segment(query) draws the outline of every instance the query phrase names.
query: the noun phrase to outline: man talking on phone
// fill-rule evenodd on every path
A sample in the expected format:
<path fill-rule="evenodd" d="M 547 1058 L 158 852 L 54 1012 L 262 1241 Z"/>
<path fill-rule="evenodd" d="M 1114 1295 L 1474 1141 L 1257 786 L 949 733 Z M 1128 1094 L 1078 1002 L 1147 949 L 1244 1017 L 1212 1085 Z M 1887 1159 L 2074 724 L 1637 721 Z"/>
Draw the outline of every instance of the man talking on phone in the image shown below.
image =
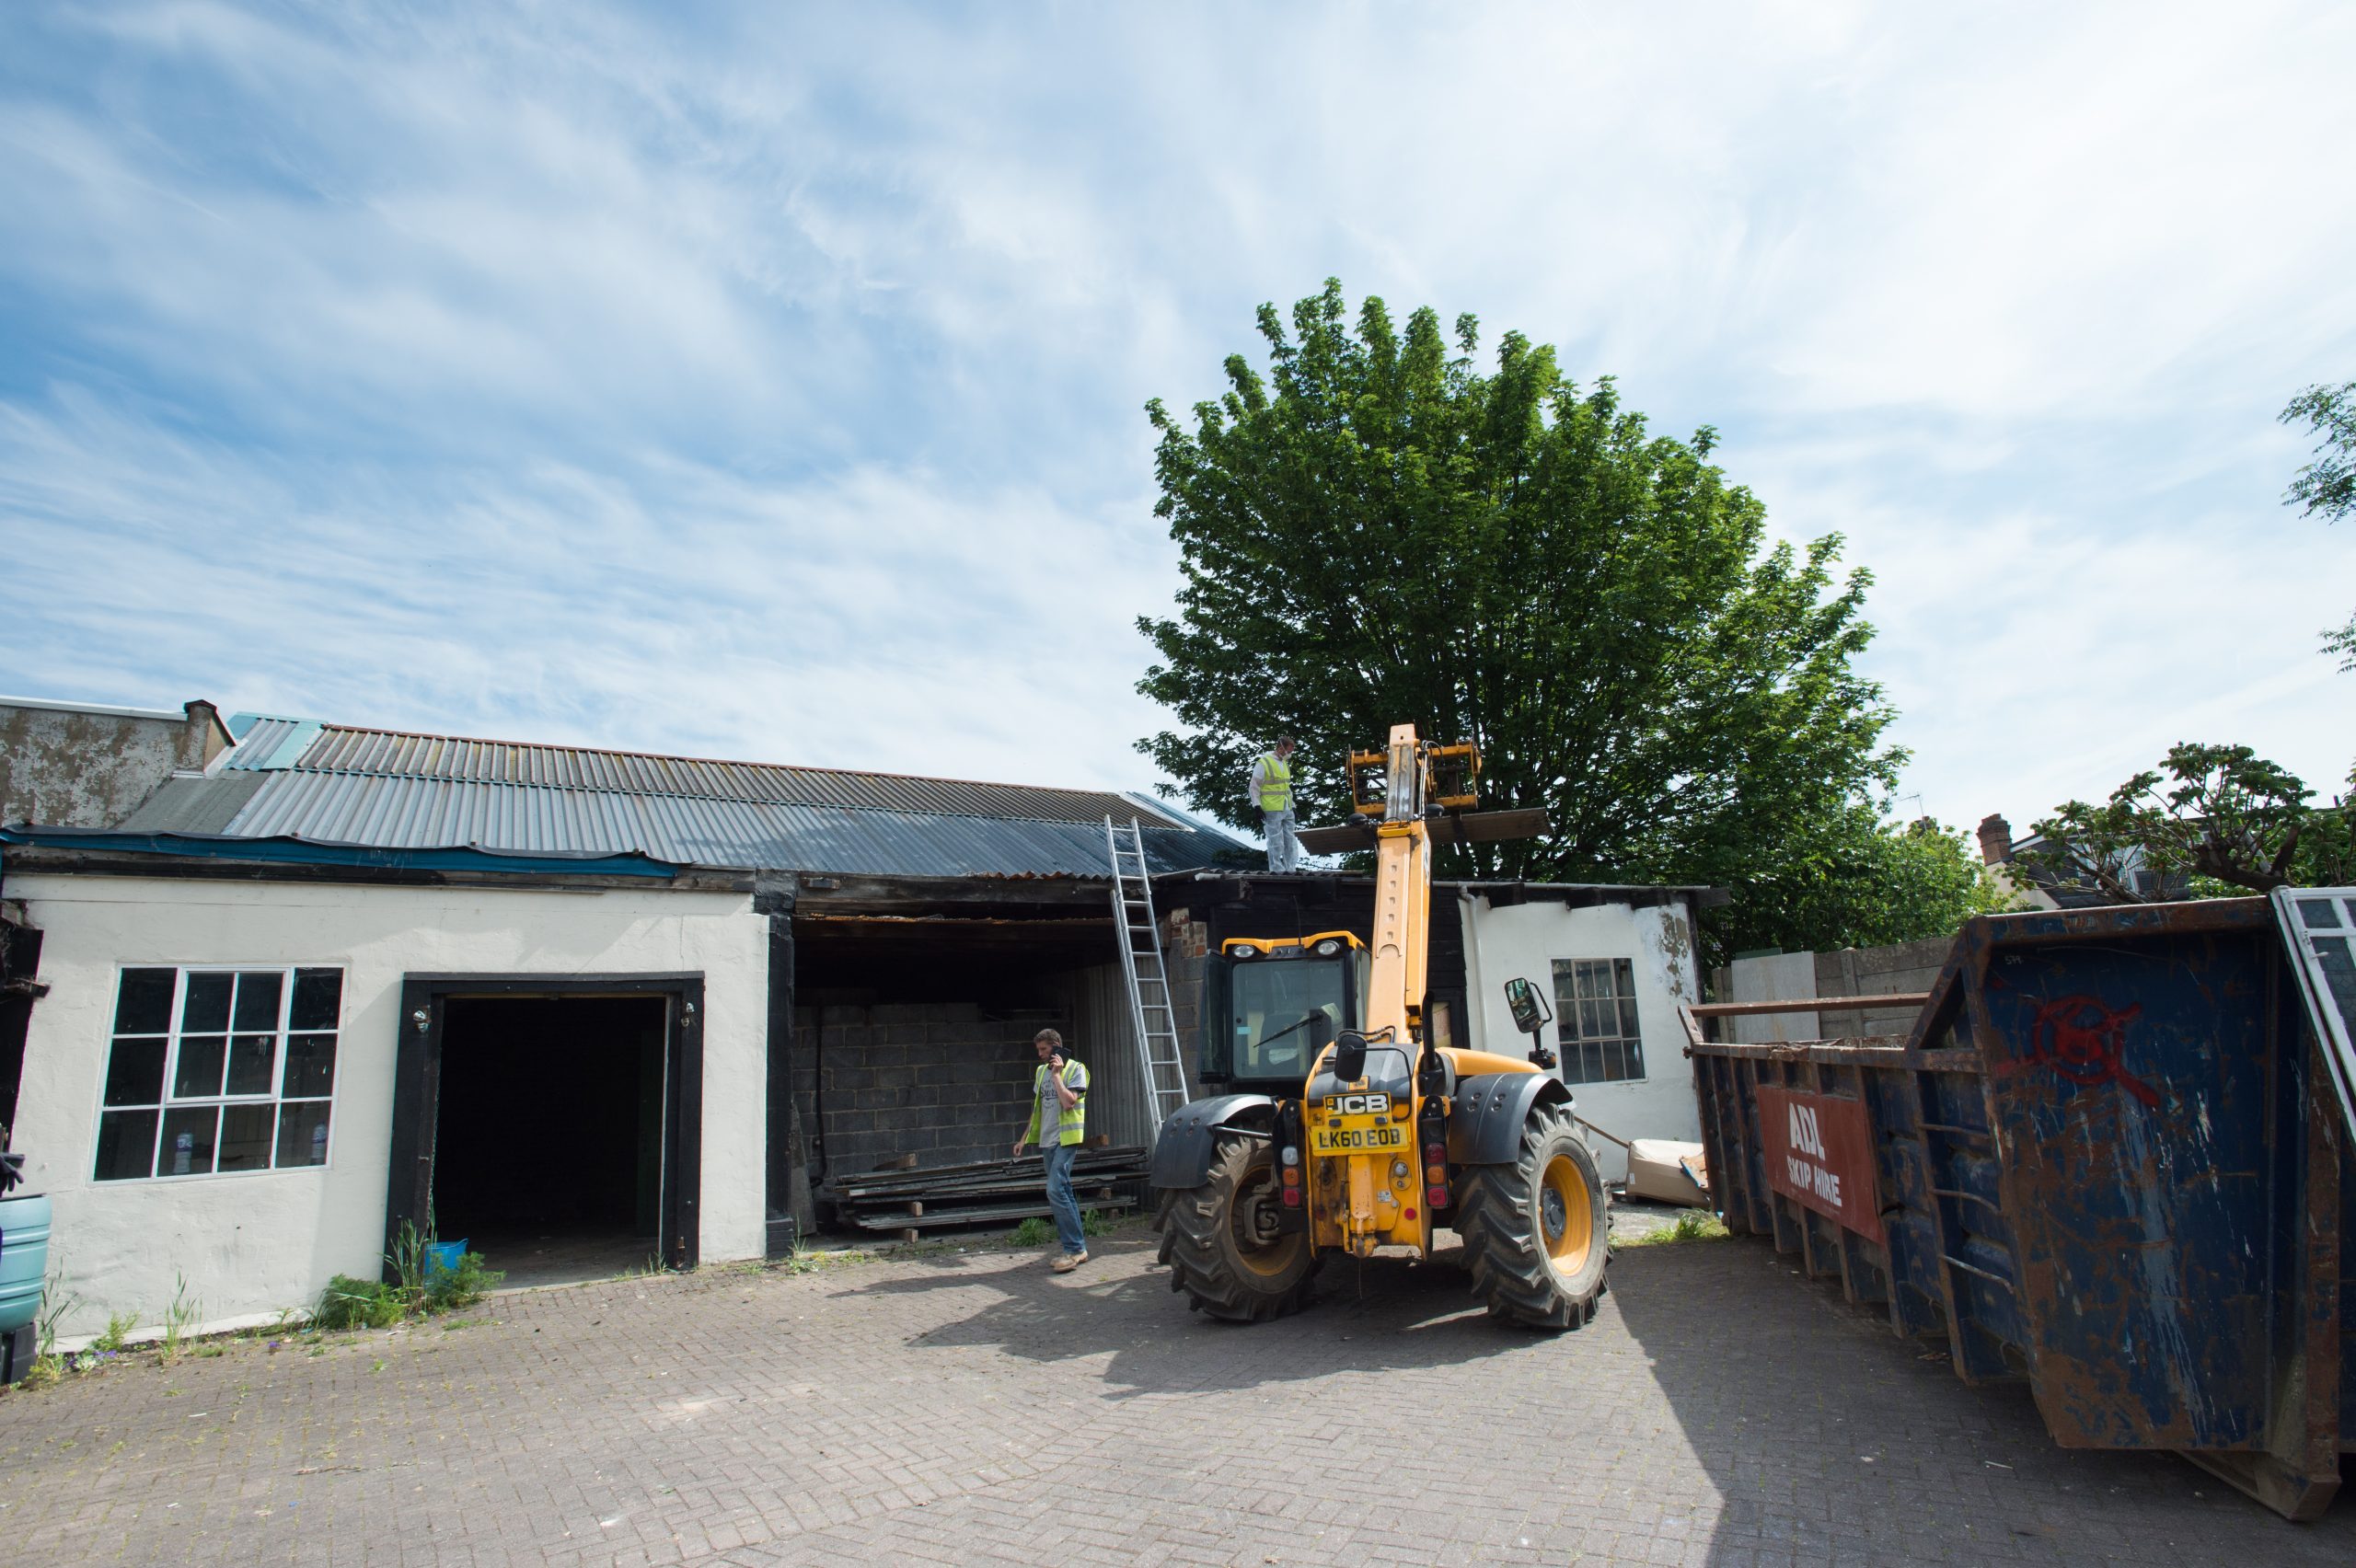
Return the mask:
<path fill-rule="evenodd" d="M 1072 1168 L 1084 1139 L 1084 1103 L 1089 1078 L 1084 1065 L 1065 1056 L 1059 1032 L 1044 1028 L 1034 1038 L 1039 1066 L 1034 1070 L 1032 1115 L 1025 1132 L 1012 1146 L 1018 1159 L 1030 1142 L 1041 1145 L 1046 1177 L 1046 1191 L 1061 1248 L 1051 1267 L 1057 1274 L 1069 1273 L 1088 1260 L 1080 1212 L 1071 1185 Z"/>

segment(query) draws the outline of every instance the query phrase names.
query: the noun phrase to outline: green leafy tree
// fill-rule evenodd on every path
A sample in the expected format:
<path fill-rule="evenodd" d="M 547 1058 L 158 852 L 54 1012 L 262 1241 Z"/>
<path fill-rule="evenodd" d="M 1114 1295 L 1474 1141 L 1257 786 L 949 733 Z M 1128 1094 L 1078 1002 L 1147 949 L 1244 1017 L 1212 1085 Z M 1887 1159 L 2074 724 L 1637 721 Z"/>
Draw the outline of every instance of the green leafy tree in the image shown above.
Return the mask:
<path fill-rule="evenodd" d="M 1190 425 L 1152 401 L 1161 516 L 1180 548 L 1183 580 L 1174 617 L 1139 620 L 1160 655 L 1138 688 L 1172 710 L 1178 725 L 1138 743 L 1198 811 L 1246 826 L 1249 761 L 1276 733 L 1295 734 L 1302 820 L 1340 821 L 1347 811 L 1342 761 L 1411 720 L 1428 736 L 1480 744 L 1487 802 L 1545 807 L 1553 830 L 1540 841 L 1445 850 L 1445 873 L 1545 880 L 1715 883 L 1738 894 L 1719 935 L 1734 947 L 1781 942 L 1806 881 L 1856 846 L 1866 791 L 1889 784 L 1902 755 L 1879 744 L 1892 711 L 1852 663 L 1872 634 L 1862 614 L 1867 572 L 1836 575 L 1838 535 L 1798 545 L 1770 537 L 1764 505 L 1708 460 L 1717 439 L 1707 426 L 1685 441 L 1652 434 L 1607 377 L 1584 390 L 1560 374 L 1553 349 L 1507 332 L 1488 372 L 1476 369 L 1477 321 L 1464 315 L 1446 335 L 1434 311 L 1417 309 L 1400 330 L 1377 297 L 1349 317 L 1338 282 L 1282 317 L 1269 305 L 1257 313 L 1268 369 L 1230 356 L 1224 396 L 1195 405 Z M 1827 890 L 1807 928 L 1838 933 Z"/>
<path fill-rule="evenodd" d="M 2318 385 L 2306 388 L 2287 405 L 2279 419 L 2285 424 L 2305 421 L 2318 438 L 2314 459 L 2299 470 L 2285 496 L 2285 504 L 2299 503 L 2306 515 L 2321 515 L 2327 523 L 2339 521 L 2356 510 L 2356 381 L 2334 387 Z M 2342 654 L 2341 671 L 2356 671 L 2356 614 L 2342 628 L 2322 634 L 2327 651 Z"/>
<path fill-rule="evenodd" d="M 2086 894 L 2112 904 L 2165 899 L 2170 878 L 2200 895 L 2243 894 L 2286 885 L 2344 885 L 2356 879 L 2356 799 L 2345 797 L 2318 807 L 2314 793 L 2297 776 L 2240 746 L 2185 744 L 2171 747 L 2160 767 L 2133 775 L 2099 805 L 2072 800 L 2033 827 L 2038 841 L 2015 857 L 2026 870 L 2057 890 Z M 2140 886 L 2132 873 L 2140 868 L 2152 875 Z"/>
<path fill-rule="evenodd" d="M 1803 842 L 1799 853 L 1784 857 L 1769 875 L 1754 878 L 1748 886 L 1744 926 L 1774 936 L 1774 945 L 1799 951 L 1830 951 L 1948 937 L 1973 916 L 2002 912 L 2013 902 L 1961 833 L 1927 817 L 1903 824 L 1885 820 L 1869 803 L 1859 800 Z"/>

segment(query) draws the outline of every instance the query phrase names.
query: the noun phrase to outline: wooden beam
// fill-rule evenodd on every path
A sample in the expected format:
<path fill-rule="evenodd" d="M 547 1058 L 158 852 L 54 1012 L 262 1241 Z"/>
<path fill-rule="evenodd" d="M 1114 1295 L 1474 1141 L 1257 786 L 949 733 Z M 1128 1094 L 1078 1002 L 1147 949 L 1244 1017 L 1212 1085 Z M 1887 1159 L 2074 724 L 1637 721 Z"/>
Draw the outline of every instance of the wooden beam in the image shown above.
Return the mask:
<path fill-rule="evenodd" d="M 917 913 L 930 908 L 1069 908 L 1075 906 L 1107 907 L 1109 878 L 1045 877 L 895 877 L 803 872 L 797 879 L 797 915 Z"/>
<path fill-rule="evenodd" d="M 1902 1008 L 1919 1008 L 1930 1000 L 1929 992 L 1866 996 L 1688 1005 L 1686 1010 L 1695 1019 L 1812 1011 L 1854 1012 L 1887 1010 Z"/>

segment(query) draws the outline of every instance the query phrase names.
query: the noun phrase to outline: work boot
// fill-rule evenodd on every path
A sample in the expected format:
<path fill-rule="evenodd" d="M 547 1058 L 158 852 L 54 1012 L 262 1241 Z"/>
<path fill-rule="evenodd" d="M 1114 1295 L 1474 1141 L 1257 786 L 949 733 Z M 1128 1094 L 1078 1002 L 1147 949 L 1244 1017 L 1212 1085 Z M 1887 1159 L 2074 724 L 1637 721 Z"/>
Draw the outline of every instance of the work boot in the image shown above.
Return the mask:
<path fill-rule="evenodd" d="M 1089 1254 L 1084 1251 L 1077 1253 L 1067 1253 L 1057 1258 L 1051 1265 L 1052 1272 L 1062 1274 L 1073 1272 L 1079 1266 L 1088 1261 Z"/>

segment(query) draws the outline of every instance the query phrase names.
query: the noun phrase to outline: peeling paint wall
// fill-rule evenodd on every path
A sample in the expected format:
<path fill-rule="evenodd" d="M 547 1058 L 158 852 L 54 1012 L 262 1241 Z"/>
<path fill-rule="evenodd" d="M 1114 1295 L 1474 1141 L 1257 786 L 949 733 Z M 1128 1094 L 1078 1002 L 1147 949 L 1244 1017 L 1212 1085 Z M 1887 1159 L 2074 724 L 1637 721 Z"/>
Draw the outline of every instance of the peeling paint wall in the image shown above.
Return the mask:
<path fill-rule="evenodd" d="M 175 770 L 201 770 L 230 743 L 212 704 L 194 700 L 178 716 L 0 702 L 0 823 L 105 828 L 118 824 Z"/>

